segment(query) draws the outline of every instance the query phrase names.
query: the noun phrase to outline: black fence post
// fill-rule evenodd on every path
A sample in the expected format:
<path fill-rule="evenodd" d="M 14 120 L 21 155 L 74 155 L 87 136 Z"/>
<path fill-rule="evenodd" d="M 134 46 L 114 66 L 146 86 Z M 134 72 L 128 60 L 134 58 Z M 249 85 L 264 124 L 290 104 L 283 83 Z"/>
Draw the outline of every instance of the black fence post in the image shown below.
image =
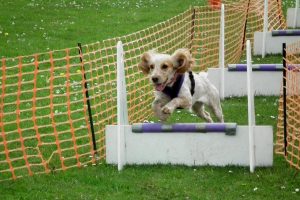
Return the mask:
<path fill-rule="evenodd" d="M 92 137 L 93 146 L 94 154 L 97 154 L 97 149 L 95 133 L 94 128 L 92 114 L 90 101 L 89 96 L 88 87 L 86 79 L 85 67 L 84 67 L 82 55 L 82 48 L 81 43 L 78 43 L 80 57 L 80 61 L 82 65 L 82 67 L 84 78 L 85 95 L 86 96 L 88 109 L 89 119 L 91 129 Z"/>
<path fill-rule="evenodd" d="M 196 13 L 194 6 L 192 9 L 193 14 L 192 12 L 192 16 L 191 31 L 191 38 L 190 51 L 192 51 L 193 43 L 195 32 L 195 13 L 196 15 L 195 11 Z"/>
<path fill-rule="evenodd" d="M 286 62 L 286 43 L 283 43 L 282 47 L 283 61 L 283 110 L 284 134 L 284 151 L 286 157 L 287 155 L 287 102 L 286 85 L 286 73 L 287 69 Z"/>
<path fill-rule="evenodd" d="M 247 29 L 248 17 L 249 13 L 250 3 L 251 0 L 248 0 L 248 4 L 246 14 L 246 18 L 244 27 L 244 31 L 242 45 L 242 52 L 244 50 L 246 39 Z"/>

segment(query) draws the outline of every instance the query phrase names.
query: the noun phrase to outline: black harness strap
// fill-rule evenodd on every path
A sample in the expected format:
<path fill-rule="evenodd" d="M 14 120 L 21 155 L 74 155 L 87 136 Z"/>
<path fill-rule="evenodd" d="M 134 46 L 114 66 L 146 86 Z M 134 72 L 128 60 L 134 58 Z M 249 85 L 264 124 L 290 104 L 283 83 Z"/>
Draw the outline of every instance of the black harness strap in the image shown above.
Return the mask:
<path fill-rule="evenodd" d="M 184 81 L 184 74 L 179 74 L 177 78 L 172 87 L 166 86 L 162 92 L 167 95 L 172 99 L 178 97 L 178 94 Z M 191 82 L 191 87 L 190 91 L 192 96 L 194 95 L 195 87 L 195 83 L 194 76 L 192 71 L 189 71 L 189 78 Z"/>
<path fill-rule="evenodd" d="M 162 92 L 167 95 L 172 99 L 176 98 L 177 97 L 178 97 L 179 92 L 184 81 L 184 76 L 183 74 L 179 74 L 177 78 L 172 87 L 166 86 Z"/>
<path fill-rule="evenodd" d="M 189 71 L 189 76 L 191 83 L 191 87 L 190 91 L 192 96 L 194 95 L 195 87 L 195 82 L 194 78 L 193 73 L 192 71 Z"/>

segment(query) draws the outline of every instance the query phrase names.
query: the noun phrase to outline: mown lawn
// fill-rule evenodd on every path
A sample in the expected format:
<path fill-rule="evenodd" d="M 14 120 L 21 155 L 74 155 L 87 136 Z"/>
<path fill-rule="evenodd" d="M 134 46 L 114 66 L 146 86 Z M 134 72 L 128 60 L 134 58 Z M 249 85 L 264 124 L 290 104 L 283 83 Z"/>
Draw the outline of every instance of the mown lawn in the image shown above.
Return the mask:
<path fill-rule="evenodd" d="M 120 174 L 115 167 L 103 165 L 85 168 L 80 170 L 76 169 L 56 174 L 38 176 L 22 179 L 12 182 L 1 184 L 1 199 L 101 199 L 166 199 L 226 199 L 230 200 L 235 199 L 268 199 L 272 200 L 293 199 L 298 199 L 300 194 L 294 191 L 299 187 L 299 180 L 294 177 L 295 172 L 287 167 L 283 161 L 277 158 L 276 165 L 272 168 L 265 168 L 257 169 L 254 174 L 250 174 L 247 168 L 233 167 L 218 168 L 214 167 L 157 166 L 132 166 L 126 167 Z"/>
<path fill-rule="evenodd" d="M 300 178 L 295 169 L 290 168 L 281 156 L 275 155 L 274 166 L 270 168 L 258 168 L 254 174 L 250 174 L 248 168 L 228 166 L 224 168 L 208 167 L 159 166 L 128 166 L 120 174 L 114 166 L 108 166 L 104 164 L 78 169 L 73 169 L 46 175 L 38 175 L 22 178 L 15 181 L 0 182 L 0 199 L 151 199 L 295 199 L 300 198 Z M 133 32 L 165 20 L 185 10 L 191 5 L 202 5 L 207 2 L 203 0 L 162 0 L 129 0 L 125 1 L 119 0 L 30 0 L 8 0 L 1 2 L 0 13 L 0 57 L 11 57 L 76 46 L 78 41 L 85 44 Z M 256 97 L 256 118 L 257 124 L 272 125 L 276 133 L 278 97 Z M 226 121 L 234 121 L 240 124 L 247 124 L 247 105 L 246 98 L 238 98 L 232 97 L 222 102 L 223 109 Z M 186 111 L 177 111 L 169 121 L 176 122 L 195 122 L 199 119 Z M 264 59 L 257 57 L 252 58 L 255 63 L 276 63 L 281 62 L 281 56 L 269 56 Z M 294 4 L 294 0 L 283 0 L 284 9 Z"/>
<path fill-rule="evenodd" d="M 281 156 L 275 155 L 274 160 L 274 166 L 270 168 L 257 168 L 254 174 L 249 173 L 249 169 L 246 167 L 229 166 L 224 168 L 216 167 L 196 167 L 174 166 L 169 165 L 165 166 L 158 165 L 154 166 L 127 166 L 122 172 L 118 172 L 116 166 L 110 166 L 105 164 L 101 164 L 80 169 L 71 169 L 64 172 L 55 172 L 50 174 L 38 175 L 22 178 L 15 181 L 9 181 L 1 182 L 0 193 L 0 199 L 273 199 L 297 199 L 300 195 L 300 179 L 295 169 L 290 168 Z M 272 125 L 276 132 L 278 101 L 278 97 L 255 97 L 257 124 Z M 224 99 L 222 105 L 226 121 L 235 121 L 239 124 L 247 124 L 247 101 L 245 97 Z M 186 111 L 177 111 L 172 117 L 170 121 L 191 122 L 197 122 L 198 118 Z"/>
<path fill-rule="evenodd" d="M 206 2 L 202 0 L 178 0 L 174 1 L 170 0 L 85 0 L 17 0 L 8 0 L 6 1 L 1 1 L 0 11 L 1 15 L 0 22 L 0 57 L 12 57 L 57 49 L 63 49 L 69 47 L 76 47 L 78 42 L 85 44 L 92 43 L 106 39 L 131 33 L 170 18 L 186 10 L 191 5 L 202 5 Z"/>

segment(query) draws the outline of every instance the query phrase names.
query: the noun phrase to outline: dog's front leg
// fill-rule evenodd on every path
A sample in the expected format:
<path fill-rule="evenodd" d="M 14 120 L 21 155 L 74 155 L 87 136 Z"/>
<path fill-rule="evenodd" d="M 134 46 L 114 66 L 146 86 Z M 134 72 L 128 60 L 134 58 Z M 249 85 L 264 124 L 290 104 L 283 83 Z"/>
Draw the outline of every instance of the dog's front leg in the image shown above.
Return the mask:
<path fill-rule="evenodd" d="M 191 106 L 191 100 L 190 100 L 187 98 L 182 97 L 178 97 L 173 99 L 163 107 L 162 108 L 162 112 L 166 114 L 172 114 L 175 109 L 180 107 L 181 108 L 190 108 Z"/>
<path fill-rule="evenodd" d="M 152 104 L 152 108 L 155 116 L 163 122 L 167 121 L 167 118 L 171 115 L 162 112 L 162 105 L 163 107 L 166 103 L 167 102 L 163 102 L 157 99 L 156 98 Z"/>

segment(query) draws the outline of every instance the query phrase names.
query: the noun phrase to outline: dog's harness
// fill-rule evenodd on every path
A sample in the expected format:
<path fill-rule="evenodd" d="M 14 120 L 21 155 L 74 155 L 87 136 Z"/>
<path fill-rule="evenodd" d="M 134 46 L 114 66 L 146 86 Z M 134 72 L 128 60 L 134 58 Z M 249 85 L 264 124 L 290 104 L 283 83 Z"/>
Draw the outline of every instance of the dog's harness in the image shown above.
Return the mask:
<path fill-rule="evenodd" d="M 179 96 L 178 95 L 184 81 L 184 74 L 179 74 L 176 79 L 172 87 L 166 86 L 162 92 L 168 96 L 172 99 L 173 99 Z M 190 91 L 192 96 L 193 96 L 195 88 L 195 82 L 194 77 L 192 71 L 189 71 L 189 78 L 191 82 L 191 87 Z"/>
<path fill-rule="evenodd" d="M 191 71 L 189 71 L 189 76 L 191 83 L 191 87 L 190 91 L 192 96 L 194 95 L 195 84 L 194 75 L 193 77 L 193 72 Z"/>

